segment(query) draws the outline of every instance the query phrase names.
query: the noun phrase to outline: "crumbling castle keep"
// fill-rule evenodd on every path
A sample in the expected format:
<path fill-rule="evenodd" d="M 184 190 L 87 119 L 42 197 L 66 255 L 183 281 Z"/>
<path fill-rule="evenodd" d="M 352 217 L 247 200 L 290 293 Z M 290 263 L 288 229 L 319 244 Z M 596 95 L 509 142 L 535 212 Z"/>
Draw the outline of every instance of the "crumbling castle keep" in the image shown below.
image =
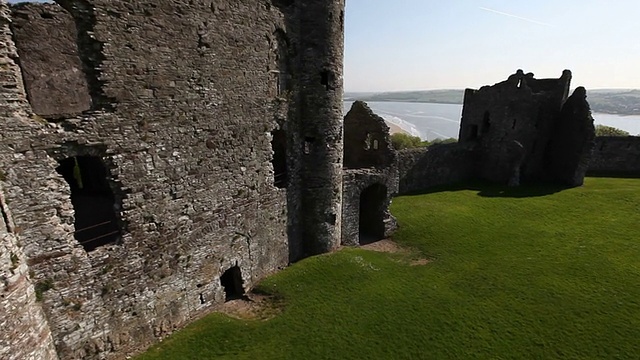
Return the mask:
<path fill-rule="evenodd" d="M 568 98 L 570 73 L 556 79 L 537 80 L 519 71 L 505 82 L 467 93 L 459 143 L 397 153 L 391 148 L 387 125 L 363 103 L 357 102 L 343 120 L 342 110 L 344 0 L 262 0 L 254 2 L 198 0 L 115 1 L 111 0 L 59 0 L 54 4 L 7 4 L 0 0 L 0 268 L 0 359 L 121 358 L 137 352 L 229 299 L 240 296 L 259 280 L 294 261 L 336 249 L 340 244 L 356 245 L 386 237 L 397 227 L 387 208 L 393 195 L 427 189 L 431 186 L 477 178 L 508 183 L 544 180 L 580 185 L 592 144 L 592 124 L 582 88 Z M 605 138 L 598 162 L 607 167 L 605 149 L 627 146 Z"/>

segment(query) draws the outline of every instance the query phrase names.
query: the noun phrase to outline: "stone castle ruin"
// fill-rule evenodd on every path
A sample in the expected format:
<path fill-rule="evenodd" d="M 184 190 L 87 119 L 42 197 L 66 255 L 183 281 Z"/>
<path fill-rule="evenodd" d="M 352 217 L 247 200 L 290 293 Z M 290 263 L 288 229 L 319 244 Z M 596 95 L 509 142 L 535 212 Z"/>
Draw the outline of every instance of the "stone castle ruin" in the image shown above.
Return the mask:
<path fill-rule="evenodd" d="M 0 0 L 0 272 L 0 359 L 83 359 L 122 358 L 140 351 L 228 300 L 243 296 L 256 282 L 299 259 L 335 250 L 341 245 L 359 245 L 387 237 L 397 226 L 388 209 L 392 196 L 475 177 L 504 182 L 548 180 L 580 185 L 593 141 L 590 114 L 581 88 L 568 98 L 569 72 L 557 80 L 537 80 L 520 72 L 496 86 L 466 92 L 460 143 L 397 153 L 391 148 L 387 125 L 363 103 L 357 102 L 344 118 L 342 112 L 342 84 L 344 0 L 263 0 L 254 2 L 197 0 L 114 1 L 110 0 L 59 0 L 54 4 L 27 3 L 10 5 Z M 598 160 L 606 167 L 606 147 L 626 146 L 604 139 Z"/>

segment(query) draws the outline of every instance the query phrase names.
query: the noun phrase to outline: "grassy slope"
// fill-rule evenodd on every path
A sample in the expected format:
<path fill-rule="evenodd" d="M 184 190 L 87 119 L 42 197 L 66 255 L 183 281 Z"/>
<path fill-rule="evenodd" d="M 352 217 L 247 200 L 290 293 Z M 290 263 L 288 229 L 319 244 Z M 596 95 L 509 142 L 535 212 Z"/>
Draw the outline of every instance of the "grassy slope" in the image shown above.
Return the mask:
<path fill-rule="evenodd" d="M 640 242 L 637 232 L 640 227 L 640 180 L 590 178 L 584 187 L 545 195 L 549 189 L 507 190 L 495 187 L 479 190 L 452 190 L 395 199 L 392 208 L 402 226 L 395 240 L 416 248 L 435 260 L 428 265 L 413 267 L 399 260 L 399 256 L 351 250 L 305 260 L 270 278 L 261 285 L 263 289 L 281 294 L 288 304 L 283 314 L 267 322 L 237 321 L 215 314 L 194 324 L 148 352 L 140 359 L 322 359 L 509 358 L 636 358 L 640 351 Z"/>

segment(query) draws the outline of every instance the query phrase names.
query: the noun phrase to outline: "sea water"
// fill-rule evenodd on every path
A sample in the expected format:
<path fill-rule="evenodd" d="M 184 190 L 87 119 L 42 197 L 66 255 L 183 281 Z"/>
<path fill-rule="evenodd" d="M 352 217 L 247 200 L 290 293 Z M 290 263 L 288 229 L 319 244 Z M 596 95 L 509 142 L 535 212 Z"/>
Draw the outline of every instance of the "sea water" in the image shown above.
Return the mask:
<path fill-rule="evenodd" d="M 462 109 L 462 105 L 456 104 L 417 103 L 399 102 L 367 102 L 370 108 L 387 121 L 396 125 L 413 135 L 429 141 L 439 138 L 458 138 Z M 610 126 L 627 131 L 632 135 L 640 135 L 640 116 L 636 115 L 630 116 L 596 113 L 592 113 L 595 123 Z M 351 108 L 353 101 L 344 101 L 344 114 Z"/>

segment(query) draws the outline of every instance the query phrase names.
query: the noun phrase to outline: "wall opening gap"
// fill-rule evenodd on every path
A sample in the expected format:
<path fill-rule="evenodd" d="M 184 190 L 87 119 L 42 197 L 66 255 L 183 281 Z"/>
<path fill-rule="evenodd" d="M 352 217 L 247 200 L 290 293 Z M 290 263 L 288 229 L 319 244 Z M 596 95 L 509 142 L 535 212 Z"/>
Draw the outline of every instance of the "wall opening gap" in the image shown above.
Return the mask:
<path fill-rule="evenodd" d="M 314 141 L 315 143 L 315 138 L 311 137 L 305 137 L 304 146 L 304 153 L 305 155 L 309 155 L 313 146 Z"/>
<path fill-rule="evenodd" d="M 121 237 L 120 220 L 117 213 L 118 204 L 109 183 L 107 168 L 100 157 L 94 156 L 77 156 L 61 160 L 56 170 L 68 182 L 71 192 L 71 200 L 75 213 L 75 228 L 74 237 L 84 248 L 88 252 L 104 245 L 117 243 Z"/>
<path fill-rule="evenodd" d="M 223 273 L 223 274 L 220 278 L 221 285 L 223 286 L 225 294 L 225 301 L 235 300 L 244 298 L 244 293 L 242 277 L 241 271 L 238 266 L 234 266 Z"/>
<path fill-rule="evenodd" d="M 330 72 L 325 70 L 321 72 L 321 84 L 325 86 L 326 90 L 330 90 Z"/>
<path fill-rule="evenodd" d="M 359 241 L 360 245 L 364 245 L 384 239 L 384 207 L 387 197 L 387 187 L 381 184 L 374 184 L 362 191 L 360 198 L 359 231 Z"/>
<path fill-rule="evenodd" d="M 291 81 L 290 67 L 289 42 L 285 32 L 281 29 L 277 29 L 274 34 L 273 46 L 275 47 L 273 50 L 275 57 L 275 65 L 277 70 L 275 72 L 277 75 L 276 81 L 277 95 L 282 96 L 286 94 L 290 89 L 290 79 Z"/>
<path fill-rule="evenodd" d="M 479 136 L 478 131 L 479 133 L 479 129 L 478 125 L 474 124 L 470 124 L 472 125 L 469 125 L 467 133 L 467 141 L 472 141 L 477 140 Z"/>
<path fill-rule="evenodd" d="M 491 123 L 490 122 L 490 112 L 486 110 L 483 116 L 483 119 L 482 132 L 486 134 L 489 131 Z"/>
<path fill-rule="evenodd" d="M 272 131 L 272 141 L 271 141 L 273 153 L 272 163 L 274 171 L 274 185 L 278 188 L 286 188 L 288 183 L 287 160 L 287 155 L 286 148 L 287 144 L 286 133 L 283 129 Z"/>

